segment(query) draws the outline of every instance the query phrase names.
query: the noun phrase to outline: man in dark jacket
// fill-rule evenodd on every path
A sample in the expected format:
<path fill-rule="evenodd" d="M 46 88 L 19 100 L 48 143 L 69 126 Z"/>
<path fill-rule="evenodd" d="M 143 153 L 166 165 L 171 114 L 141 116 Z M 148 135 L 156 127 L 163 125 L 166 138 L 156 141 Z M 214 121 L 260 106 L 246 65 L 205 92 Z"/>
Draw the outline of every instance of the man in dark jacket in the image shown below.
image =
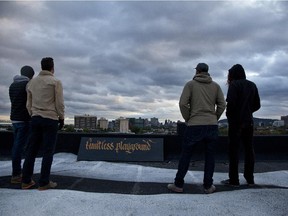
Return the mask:
<path fill-rule="evenodd" d="M 15 184 L 20 183 L 22 179 L 21 176 L 21 162 L 23 150 L 25 145 L 27 141 L 31 118 L 26 107 L 27 96 L 26 87 L 27 83 L 32 79 L 34 75 L 34 71 L 32 67 L 28 66 L 23 66 L 21 69 L 21 75 L 16 75 L 14 78 L 12 83 L 9 88 L 9 95 L 11 103 L 11 109 L 10 118 L 12 122 L 14 138 L 14 141 L 12 149 L 12 174 L 11 183 Z"/>
<path fill-rule="evenodd" d="M 239 181 L 238 164 L 239 160 L 238 153 L 241 142 L 245 150 L 244 151 L 245 158 L 244 163 L 244 177 L 249 185 L 254 185 L 254 169 L 255 157 L 253 143 L 253 134 L 254 130 L 253 119 L 253 113 L 260 109 L 260 99 L 257 87 L 254 83 L 246 79 L 246 75 L 244 69 L 241 64 L 236 64 L 229 70 L 228 75 L 228 84 L 229 86 L 226 99 L 227 103 L 226 114 L 228 120 L 229 128 L 228 132 L 229 140 L 229 179 L 222 181 L 222 183 L 232 186 L 239 186 Z"/>

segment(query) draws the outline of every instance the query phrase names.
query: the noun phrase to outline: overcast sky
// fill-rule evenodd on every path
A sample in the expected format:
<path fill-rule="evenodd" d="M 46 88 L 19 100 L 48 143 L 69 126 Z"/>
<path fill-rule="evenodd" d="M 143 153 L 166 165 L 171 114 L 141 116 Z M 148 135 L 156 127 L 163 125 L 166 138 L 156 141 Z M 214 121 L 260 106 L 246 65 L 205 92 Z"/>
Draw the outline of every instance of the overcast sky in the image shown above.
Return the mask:
<path fill-rule="evenodd" d="M 178 103 L 184 84 L 194 76 L 196 63 L 205 62 L 211 67 L 209 71 L 214 81 L 218 82 L 226 97 L 227 89 L 226 81 L 227 70 L 237 63 L 242 64 L 246 71 L 247 78 L 257 84 L 260 93 L 262 108 L 255 113 L 255 117 L 280 119 L 280 116 L 288 115 L 288 79 L 287 75 L 288 61 L 288 1 L 282 1 L 187 1 L 117 1 L 113 2 L 97 1 L 73 2 L 75 1 L 5 2 L 0 1 L 0 119 L 10 115 L 10 104 L 8 89 L 14 77 L 23 65 L 33 66 L 37 76 L 40 70 L 40 62 L 43 57 L 50 56 L 54 58 L 55 68 L 55 76 L 62 81 L 64 89 L 66 118 L 73 119 L 74 115 L 88 114 L 111 119 L 122 117 L 140 117 L 145 118 L 158 117 L 160 121 L 167 119 L 174 120 L 183 120 L 180 114 Z M 227 118 L 224 113 L 222 118 Z"/>

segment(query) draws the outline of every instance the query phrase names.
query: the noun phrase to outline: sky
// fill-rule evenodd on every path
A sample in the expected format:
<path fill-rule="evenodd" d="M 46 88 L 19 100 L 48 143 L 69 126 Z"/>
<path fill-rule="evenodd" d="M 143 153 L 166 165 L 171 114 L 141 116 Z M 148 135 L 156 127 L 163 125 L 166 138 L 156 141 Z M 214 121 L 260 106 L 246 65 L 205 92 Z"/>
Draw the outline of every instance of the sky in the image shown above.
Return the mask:
<path fill-rule="evenodd" d="M 33 1 L 0 1 L 0 119 L 9 119 L 10 105 L 8 90 L 14 76 L 19 74 L 22 66 L 29 65 L 33 67 L 37 75 L 41 69 L 40 62 L 43 57 L 53 57 L 55 65 L 55 77 L 61 80 L 64 89 L 65 111 L 66 122 L 74 119 L 74 115 L 94 115 L 112 120 L 120 117 L 129 118 L 148 118 L 157 117 L 161 122 L 166 119 L 183 121 L 179 109 L 178 103 L 184 84 L 193 78 L 196 66 L 200 61 L 209 64 L 209 72 L 212 77 L 221 87 L 225 97 L 227 92 L 227 72 L 235 64 L 241 64 L 244 68 L 248 79 L 256 83 L 261 99 L 261 109 L 255 113 L 253 117 L 280 119 L 280 116 L 288 115 L 288 78 L 287 74 L 288 62 L 288 1 L 259 1 L 255 0 L 245 1 L 233 1 L 228 1 Z M 226 118 L 224 112 L 221 119 Z"/>
<path fill-rule="evenodd" d="M 48 216 L 52 215 L 57 216 L 76 216 L 81 215 L 90 216 L 94 215 L 109 216 L 113 215 L 122 216 L 138 216 L 142 215 L 173 216 L 179 215 L 183 216 L 200 215 L 231 215 L 240 216 L 244 215 L 251 216 L 284 216 L 287 212 L 287 180 L 288 174 L 287 170 L 280 170 L 271 172 L 255 173 L 255 182 L 261 186 L 257 188 L 240 189 L 219 191 L 212 194 L 191 193 L 177 194 L 169 192 L 150 195 L 142 195 L 114 193 L 108 193 L 86 192 L 74 190 L 67 188 L 63 189 L 40 191 L 36 189 L 26 190 L 7 188 L 0 188 L 0 212 L 1 216 L 10 216 L 14 215 L 31 216 Z M 175 176 L 177 170 L 122 163 L 115 163 L 100 161 L 77 161 L 77 156 L 72 154 L 64 153 L 59 153 L 54 155 L 54 159 L 51 171 L 51 175 L 57 175 L 69 177 L 82 177 L 75 179 L 75 185 L 85 182 L 85 178 L 94 179 L 97 183 L 97 179 L 118 181 L 125 182 L 134 182 L 137 189 L 137 183 L 160 183 L 161 186 L 172 182 Z M 185 177 L 186 187 L 202 187 L 203 171 L 189 171 Z M 1 171 L 0 176 L 11 176 L 11 160 L 1 160 L 0 165 Z M 214 183 L 218 185 L 223 178 L 227 178 L 227 173 L 222 173 L 214 172 Z M 34 173 L 39 173 L 41 165 L 41 158 L 36 158 Z M 242 177 L 240 180 L 242 185 L 244 180 Z"/>

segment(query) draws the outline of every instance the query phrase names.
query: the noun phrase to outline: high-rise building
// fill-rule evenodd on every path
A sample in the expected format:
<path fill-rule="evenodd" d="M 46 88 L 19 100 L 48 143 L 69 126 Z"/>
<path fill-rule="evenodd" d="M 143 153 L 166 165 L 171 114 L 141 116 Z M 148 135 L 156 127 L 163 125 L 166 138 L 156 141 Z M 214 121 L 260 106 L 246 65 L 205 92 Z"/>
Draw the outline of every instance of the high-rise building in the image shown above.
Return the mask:
<path fill-rule="evenodd" d="M 130 118 L 129 121 L 131 127 L 144 128 L 144 126 L 145 120 L 141 118 L 135 119 L 137 118 Z"/>
<path fill-rule="evenodd" d="M 129 119 L 128 119 L 121 117 L 115 121 L 115 130 L 121 133 L 128 133 L 129 131 Z"/>
<path fill-rule="evenodd" d="M 98 122 L 99 128 L 104 130 L 108 129 L 108 120 L 102 117 L 98 120 Z"/>
<path fill-rule="evenodd" d="M 284 125 L 287 126 L 288 126 L 288 115 L 284 116 L 281 116 L 281 120 L 285 121 L 284 122 Z"/>
<path fill-rule="evenodd" d="M 80 129 L 96 129 L 97 127 L 97 116 L 85 115 L 78 115 L 74 116 L 74 127 Z"/>

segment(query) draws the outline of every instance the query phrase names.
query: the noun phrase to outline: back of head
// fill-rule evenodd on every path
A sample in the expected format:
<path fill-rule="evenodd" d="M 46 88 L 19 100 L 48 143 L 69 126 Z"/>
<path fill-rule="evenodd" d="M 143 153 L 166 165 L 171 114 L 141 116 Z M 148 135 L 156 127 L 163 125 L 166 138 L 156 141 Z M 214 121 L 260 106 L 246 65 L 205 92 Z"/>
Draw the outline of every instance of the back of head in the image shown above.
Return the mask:
<path fill-rule="evenodd" d="M 209 68 L 209 66 L 205 63 L 199 63 L 196 67 L 195 69 L 199 72 L 208 72 Z"/>
<path fill-rule="evenodd" d="M 30 66 L 26 66 L 28 65 L 22 67 L 20 72 L 22 76 L 25 76 L 29 78 L 30 79 L 32 79 L 34 75 L 34 71 L 32 67 Z"/>
<path fill-rule="evenodd" d="M 42 59 L 41 62 L 41 66 L 42 70 L 44 70 L 51 71 L 54 67 L 54 63 L 53 58 L 49 57 L 46 57 Z"/>
<path fill-rule="evenodd" d="M 235 65 L 231 67 L 228 71 L 229 71 L 228 76 L 228 82 L 230 82 L 234 80 L 246 79 L 246 76 L 244 68 L 239 64 L 235 64 Z"/>

